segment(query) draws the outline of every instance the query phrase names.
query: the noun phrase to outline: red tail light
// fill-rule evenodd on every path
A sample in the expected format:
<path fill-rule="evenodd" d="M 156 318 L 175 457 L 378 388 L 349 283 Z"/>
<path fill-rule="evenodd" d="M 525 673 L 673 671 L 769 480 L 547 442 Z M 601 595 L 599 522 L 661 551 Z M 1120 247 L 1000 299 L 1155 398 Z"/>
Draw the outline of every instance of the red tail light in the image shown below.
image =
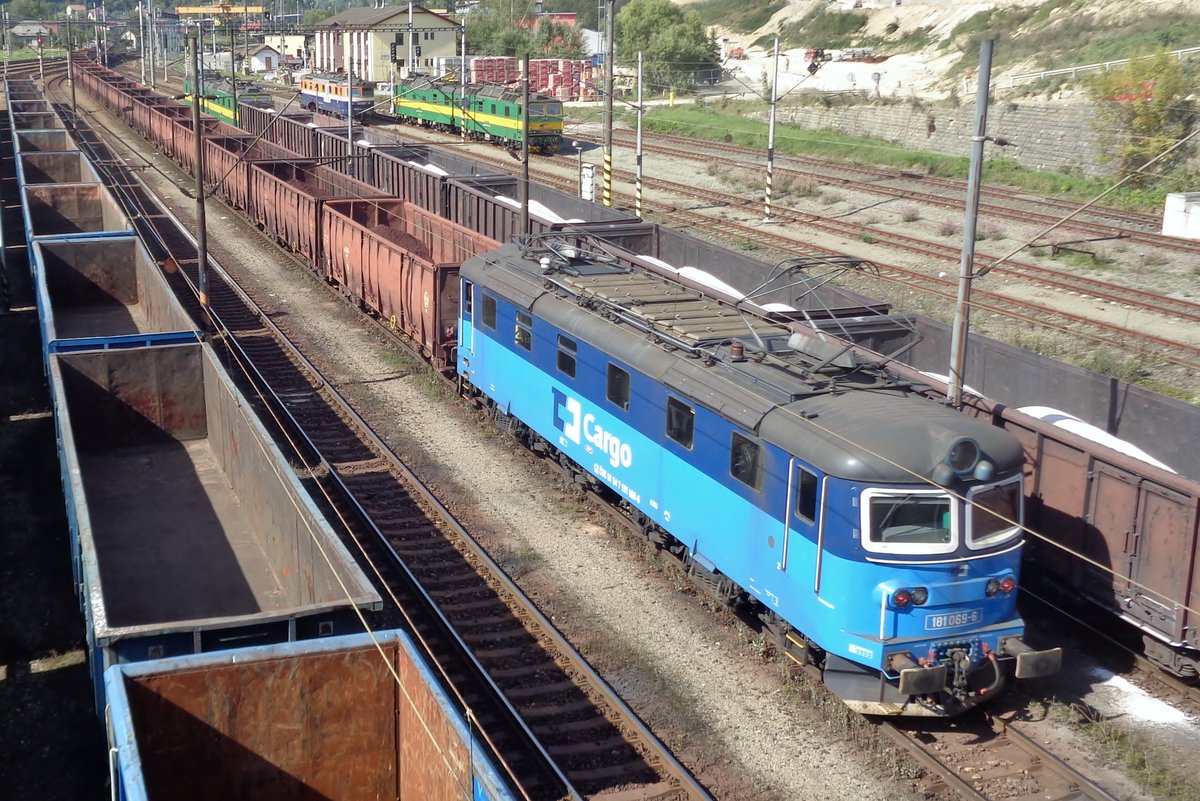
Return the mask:
<path fill-rule="evenodd" d="M 903 608 L 909 606 L 912 601 L 912 593 L 907 589 L 899 589 L 894 592 L 892 596 L 892 601 L 893 605 L 899 608 Z"/>
<path fill-rule="evenodd" d="M 1007 594 L 1015 590 L 1016 585 L 1015 578 L 1011 576 L 1007 576 L 1000 581 L 999 590 Z"/>

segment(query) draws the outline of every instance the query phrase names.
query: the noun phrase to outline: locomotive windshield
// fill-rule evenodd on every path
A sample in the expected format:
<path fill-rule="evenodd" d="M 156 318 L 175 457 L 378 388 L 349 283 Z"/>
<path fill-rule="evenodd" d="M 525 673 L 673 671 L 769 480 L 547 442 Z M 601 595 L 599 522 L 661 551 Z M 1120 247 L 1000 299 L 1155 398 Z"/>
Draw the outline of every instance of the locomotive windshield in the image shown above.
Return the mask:
<path fill-rule="evenodd" d="M 991 546 L 1015 536 L 1021 529 L 1013 523 L 1019 523 L 1021 518 L 1021 506 L 1023 495 L 1019 476 L 1006 482 L 973 490 L 968 496 L 971 503 L 971 509 L 968 536 L 968 545 L 975 549 Z"/>
<path fill-rule="evenodd" d="M 944 492 L 916 490 L 901 493 L 879 490 L 868 490 L 863 493 L 865 535 L 862 543 L 867 550 L 888 553 L 943 553 L 955 549 L 955 526 L 954 499 Z"/>
<path fill-rule="evenodd" d="M 550 102 L 531 102 L 529 106 L 531 116 L 560 116 L 562 113 L 562 107 L 560 103 Z"/>

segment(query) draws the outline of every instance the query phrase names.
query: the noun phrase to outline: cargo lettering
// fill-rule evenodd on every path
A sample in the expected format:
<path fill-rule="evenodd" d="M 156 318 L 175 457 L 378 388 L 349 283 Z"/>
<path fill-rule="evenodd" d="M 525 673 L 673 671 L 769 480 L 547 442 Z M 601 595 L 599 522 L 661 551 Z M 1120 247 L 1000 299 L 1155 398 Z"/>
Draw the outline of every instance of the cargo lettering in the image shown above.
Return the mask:
<path fill-rule="evenodd" d="M 584 436 L 588 442 L 609 456 L 609 462 L 612 467 L 630 467 L 632 463 L 632 451 L 629 445 L 621 442 L 619 438 L 596 423 L 594 415 L 587 413 L 583 419 L 583 430 Z"/>
<path fill-rule="evenodd" d="M 595 415 L 589 412 L 584 414 L 579 400 L 556 389 L 552 389 L 554 408 L 552 417 L 554 425 L 568 439 L 576 444 L 585 442 L 607 455 L 610 466 L 629 468 L 632 464 L 632 450 L 630 445 L 622 442 L 618 436 L 604 429 L 596 420 Z"/>

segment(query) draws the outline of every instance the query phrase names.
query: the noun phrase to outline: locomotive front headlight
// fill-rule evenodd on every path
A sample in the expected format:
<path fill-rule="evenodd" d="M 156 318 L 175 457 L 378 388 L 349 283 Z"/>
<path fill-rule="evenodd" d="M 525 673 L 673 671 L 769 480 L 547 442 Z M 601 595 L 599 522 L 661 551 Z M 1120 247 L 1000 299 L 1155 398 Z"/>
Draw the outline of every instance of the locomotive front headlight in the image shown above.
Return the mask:
<path fill-rule="evenodd" d="M 924 587 L 917 587 L 911 590 L 911 599 L 913 604 L 919 606 L 923 605 L 928 601 L 929 595 L 928 589 Z"/>
<path fill-rule="evenodd" d="M 963 438 L 954 443 L 946 454 L 945 461 L 957 474 L 961 475 L 972 471 L 976 466 L 980 458 L 980 447 L 973 439 Z"/>
<path fill-rule="evenodd" d="M 1000 586 L 1000 582 L 994 578 L 990 578 L 987 582 L 985 589 L 985 594 L 989 597 L 995 596 L 999 590 Z"/>
<path fill-rule="evenodd" d="M 913 601 L 913 596 L 910 590 L 902 588 L 895 591 L 892 596 L 892 604 L 898 608 L 907 608 Z"/>

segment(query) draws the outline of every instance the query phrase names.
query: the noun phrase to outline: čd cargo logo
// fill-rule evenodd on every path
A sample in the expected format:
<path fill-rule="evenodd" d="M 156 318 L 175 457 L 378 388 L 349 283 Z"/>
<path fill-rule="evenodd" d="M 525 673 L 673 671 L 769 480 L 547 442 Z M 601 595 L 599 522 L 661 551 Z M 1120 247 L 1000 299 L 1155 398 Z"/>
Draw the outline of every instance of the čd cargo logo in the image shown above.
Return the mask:
<path fill-rule="evenodd" d="M 615 435 L 605 430 L 596 422 L 595 415 L 589 412 L 584 414 L 579 400 L 556 389 L 552 389 L 554 406 L 553 417 L 554 426 L 568 439 L 576 444 L 580 444 L 585 441 L 608 456 L 611 467 L 630 467 L 632 463 L 632 451 L 630 445 L 624 443 Z"/>

